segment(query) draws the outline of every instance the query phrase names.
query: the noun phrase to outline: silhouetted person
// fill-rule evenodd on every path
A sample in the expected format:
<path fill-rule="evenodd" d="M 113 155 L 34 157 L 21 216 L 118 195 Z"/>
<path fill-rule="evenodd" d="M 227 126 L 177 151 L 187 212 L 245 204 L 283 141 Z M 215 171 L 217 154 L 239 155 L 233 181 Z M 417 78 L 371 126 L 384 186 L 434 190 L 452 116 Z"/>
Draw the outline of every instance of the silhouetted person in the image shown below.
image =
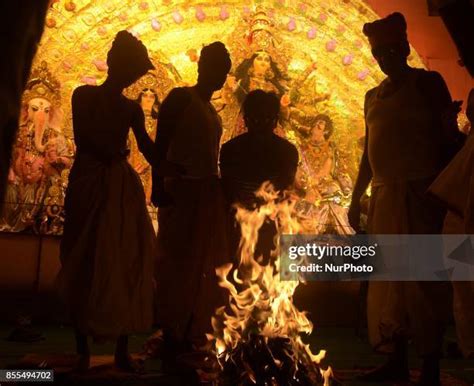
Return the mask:
<path fill-rule="evenodd" d="M 76 333 L 77 352 L 80 356 L 78 370 L 88 369 L 90 358 L 87 336 L 91 336 L 97 341 L 116 339 L 115 363 L 121 369 L 132 371 L 136 368 L 128 353 L 128 334 L 151 329 L 153 313 L 153 289 L 154 231 L 146 208 L 144 191 L 139 177 L 127 161 L 127 138 L 131 126 L 137 140 L 139 148 L 149 162 L 156 165 L 158 161 L 153 143 L 146 133 L 143 112 L 140 106 L 122 95 L 122 90 L 137 80 L 153 67 L 149 59 L 145 46 L 128 32 L 122 31 L 117 34 L 107 57 L 108 77 L 101 86 L 80 86 L 73 92 L 72 101 L 74 139 L 77 147 L 76 158 L 70 174 L 65 203 L 66 217 L 60 255 L 62 265 L 58 280 L 59 293 L 69 308 Z"/>
<path fill-rule="evenodd" d="M 431 186 L 430 191 L 447 205 L 450 210 L 446 218 L 444 229 L 445 234 L 466 234 L 466 239 L 460 239 L 458 245 L 451 245 L 452 251 L 461 245 L 474 234 L 474 105 L 474 89 L 471 89 L 467 101 L 466 114 L 471 126 L 468 138 L 464 146 L 448 166 L 443 171 Z M 474 281 L 453 281 L 453 309 L 459 346 L 466 357 L 474 359 Z M 465 251 L 468 259 L 472 258 L 472 249 Z"/>
<path fill-rule="evenodd" d="M 248 131 L 230 140 L 222 146 L 220 157 L 220 169 L 228 201 L 252 208 L 259 204 L 255 194 L 264 181 L 270 181 L 278 191 L 286 190 L 293 184 L 298 163 L 298 152 L 295 146 L 285 139 L 273 133 L 277 125 L 280 108 L 279 98 L 274 94 L 260 90 L 256 90 L 249 93 L 242 105 L 244 120 Z M 273 240 L 276 230 L 273 221 L 263 225 L 259 233 L 259 241 L 256 247 L 256 256 L 263 255 L 263 264 L 270 258 L 270 252 L 274 247 Z M 239 229 L 234 229 L 232 240 L 232 250 L 236 252 L 240 238 L 240 233 Z"/>
<path fill-rule="evenodd" d="M 166 353 L 164 359 L 172 363 L 179 354 L 191 351 L 206 342 L 205 334 L 212 330 L 210 323 L 215 308 L 222 302 L 215 272 L 215 268 L 226 262 L 227 246 L 225 227 L 225 206 L 218 173 L 218 159 L 220 140 L 222 132 L 221 120 L 210 101 L 212 94 L 223 86 L 231 66 L 229 53 L 222 42 L 215 42 L 202 49 L 198 65 L 198 78 L 196 86 L 173 89 L 165 99 L 159 111 L 156 144 L 157 154 L 164 159 L 181 165 L 186 171 L 185 177 L 160 179 L 155 172 L 153 179 L 152 202 L 160 207 L 158 217 L 159 229 L 158 233 L 157 288 L 157 310 L 159 323 L 163 327 Z"/>
<path fill-rule="evenodd" d="M 409 67 L 407 61 L 410 50 L 406 32 L 406 21 L 401 13 L 395 13 L 383 19 L 364 25 L 363 32 L 369 39 L 374 57 L 387 78 L 378 86 L 366 93 L 365 101 L 366 143 L 349 213 L 350 224 L 357 231 L 360 226 L 360 199 L 371 181 L 372 189 L 368 217 L 368 231 L 373 234 L 436 234 L 441 232 L 445 215 L 445 209 L 425 193 L 427 189 L 455 151 L 461 140 L 455 121 L 443 118 L 459 108 L 458 103 L 453 103 L 444 81 L 438 73 Z M 439 309 L 443 303 L 439 298 L 445 292 L 440 283 L 418 282 L 371 282 L 369 286 L 368 303 L 369 336 L 373 345 L 380 351 L 391 354 L 386 364 L 362 377 L 368 381 L 404 381 L 409 377 L 405 346 L 407 330 L 405 321 L 408 317 L 418 352 L 424 359 L 420 384 L 427 386 L 439 385 L 439 356 L 441 352 L 443 316 Z"/>

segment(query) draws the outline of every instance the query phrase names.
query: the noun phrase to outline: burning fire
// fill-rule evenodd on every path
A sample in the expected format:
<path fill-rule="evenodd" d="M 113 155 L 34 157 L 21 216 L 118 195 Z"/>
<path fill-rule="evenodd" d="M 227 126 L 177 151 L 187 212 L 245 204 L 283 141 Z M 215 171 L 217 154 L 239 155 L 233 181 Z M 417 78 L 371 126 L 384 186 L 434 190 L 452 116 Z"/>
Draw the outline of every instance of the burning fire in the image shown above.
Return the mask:
<path fill-rule="evenodd" d="M 279 270 L 279 235 L 301 233 L 305 229 L 295 214 L 295 201 L 288 199 L 282 200 L 271 184 L 265 183 L 257 193 L 258 198 L 264 203 L 254 210 L 238 207 L 236 217 L 241 226 L 240 259 L 238 267 L 234 268 L 232 264 L 227 264 L 217 269 L 220 285 L 229 292 L 229 305 L 219 308 L 212 319 L 213 333 L 208 335 L 208 339 L 213 342 L 220 368 L 220 384 L 245 385 L 328 385 L 333 372 L 329 366 L 325 371 L 319 366 L 325 355 L 324 349 L 315 355 L 307 344 L 303 343 L 300 335 L 312 333 L 313 325 L 304 312 L 299 311 L 293 304 L 293 295 L 300 282 L 281 280 Z M 275 240 L 276 249 L 272 254 L 275 259 L 263 266 L 254 257 L 260 227 L 269 219 L 275 222 L 277 229 Z"/>

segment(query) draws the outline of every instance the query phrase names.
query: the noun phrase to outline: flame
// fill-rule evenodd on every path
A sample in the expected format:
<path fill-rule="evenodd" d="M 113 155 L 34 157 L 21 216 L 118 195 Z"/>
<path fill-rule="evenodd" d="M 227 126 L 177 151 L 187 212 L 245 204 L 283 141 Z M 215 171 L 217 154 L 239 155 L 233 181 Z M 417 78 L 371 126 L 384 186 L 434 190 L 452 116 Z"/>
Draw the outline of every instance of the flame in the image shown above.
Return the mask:
<path fill-rule="evenodd" d="M 234 268 L 231 263 L 215 269 L 221 286 L 229 292 L 229 306 L 217 309 L 212 321 L 213 333 L 206 336 L 213 342 L 218 361 L 222 363 L 229 359 L 230 352 L 243 342 L 249 341 L 252 335 L 258 334 L 267 341 L 272 338 L 282 338 L 289 339 L 295 356 L 294 361 L 312 362 L 318 366 L 327 354 L 323 349 L 317 354 L 313 354 L 309 346 L 302 341 L 301 334 L 311 334 L 313 327 L 305 312 L 300 311 L 293 305 L 293 295 L 300 282 L 296 280 L 284 281 L 280 279 L 279 267 L 280 259 L 278 255 L 279 247 L 279 235 L 303 233 L 305 227 L 296 214 L 295 207 L 296 200 L 289 198 L 283 200 L 270 183 L 264 183 L 255 196 L 264 203 L 254 210 L 249 210 L 243 207 L 237 207 L 236 218 L 241 227 L 241 237 L 239 249 L 240 257 L 238 267 Z M 278 228 L 274 241 L 277 248 L 272 253 L 274 260 L 266 265 L 261 265 L 254 257 L 256 245 L 258 240 L 259 230 L 267 219 L 273 220 Z M 329 385 L 329 380 L 332 375 L 331 367 L 323 370 L 318 367 L 325 385 Z M 253 382 L 255 377 L 249 369 L 241 369 L 247 371 Z"/>

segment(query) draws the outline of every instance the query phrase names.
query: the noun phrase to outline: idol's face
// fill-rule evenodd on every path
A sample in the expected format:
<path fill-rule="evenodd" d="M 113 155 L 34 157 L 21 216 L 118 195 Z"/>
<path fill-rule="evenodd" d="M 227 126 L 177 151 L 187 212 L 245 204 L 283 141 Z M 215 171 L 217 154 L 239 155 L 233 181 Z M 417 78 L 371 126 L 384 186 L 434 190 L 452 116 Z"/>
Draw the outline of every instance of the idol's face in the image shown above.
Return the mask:
<path fill-rule="evenodd" d="M 143 91 L 141 98 L 141 104 L 142 108 L 144 111 L 148 111 L 152 110 L 153 106 L 154 105 L 156 101 L 156 97 L 152 90 L 147 89 Z"/>
<path fill-rule="evenodd" d="M 32 122 L 39 120 L 47 121 L 49 118 L 51 107 L 51 103 L 43 98 L 34 98 L 29 101 L 28 106 L 28 120 Z"/>
<path fill-rule="evenodd" d="M 324 137 L 326 127 L 326 123 L 323 119 L 318 119 L 312 129 L 311 134 L 311 139 L 316 142 L 321 142 L 325 140 L 325 135 Z"/>
<path fill-rule="evenodd" d="M 271 63 L 271 59 L 269 55 L 267 53 L 263 52 L 258 52 L 256 57 L 254 58 L 253 65 L 254 70 L 256 75 L 263 75 L 270 69 Z"/>

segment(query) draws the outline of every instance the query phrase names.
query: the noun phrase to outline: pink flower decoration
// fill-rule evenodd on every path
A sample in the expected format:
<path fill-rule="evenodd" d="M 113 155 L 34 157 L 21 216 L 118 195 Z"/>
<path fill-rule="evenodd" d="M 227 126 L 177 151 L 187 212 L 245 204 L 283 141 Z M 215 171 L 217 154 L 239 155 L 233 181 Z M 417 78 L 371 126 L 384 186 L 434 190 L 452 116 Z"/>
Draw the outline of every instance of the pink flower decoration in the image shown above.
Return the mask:
<path fill-rule="evenodd" d="M 354 56 L 352 55 L 354 54 L 348 54 L 343 57 L 343 64 L 346 66 L 348 66 L 353 63 Z"/>
<path fill-rule="evenodd" d="M 97 85 L 97 79 L 95 77 L 91 76 L 84 76 L 81 78 L 81 82 L 90 85 Z"/>
<path fill-rule="evenodd" d="M 319 16 L 319 20 L 323 23 L 327 21 L 328 17 L 326 14 L 322 13 Z"/>
<path fill-rule="evenodd" d="M 369 74 L 369 70 L 367 69 L 362 70 L 364 71 L 359 72 L 357 76 L 359 80 L 363 81 L 364 80 L 366 79 Z"/>
<path fill-rule="evenodd" d="M 161 24 L 156 18 L 152 18 L 151 23 L 152 29 L 157 32 L 161 30 Z"/>
<path fill-rule="evenodd" d="M 107 30 L 105 26 L 102 26 L 98 28 L 98 33 L 100 36 L 104 36 L 107 32 Z"/>
<path fill-rule="evenodd" d="M 250 8 L 248 6 L 244 6 L 243 8 L 243 12 L 244 16 L 249 16 L 251 12 Z"/>
<path fill-rule="evenodd" d="M 336 48 L 337 44 L 336 40 L 332 39 L 326 43 L 326 50 L 329 52 L 334 52 Z"/>
<path fill-rule="evenodd" d="M 363 44 L 364 43 L 360 40 L 356 40 L 355 42 L 355 46 L 358 48 L 362 48 Z"/>
<path fill-rule="evenodd" d="M 128 19 L 128 16 L 126 12 L 121 12 L 123 13 L 120 13 L 118 17 L 120 21 L 124 22 L 125 21 Z"/>
<path fill-rule="evenodd" d="M 101 71 L 106 71 L 108 68 L 107 63 L 103 60 L 95 59 L 97 60 L 93 60 L 93 63 L 98 70 Z"/>
<path fill-rule="evenodd" d="M 172 16 L 175 23 L 178 24 L 182 23 L 184 19 L 183 16 L 178 12 L 180 11 L 174 11 Z"/>
<path fill-rule="evenodd" d="M 312 27 L 308 30 L 307 35 L 308 39 L 314 39 L 316 37 L 317 31 L 315 27 Z"/>
<path fill-rule="evenodd" d="M 224 21 L 230 17 L 230 15 L 226 7 L 224 6 L 222 6 L 220 10 L 219 16 L 220 20 Z"/>
<path fill-rule="evenodd" d="M 197 7 L 196 10 L 195 16 L 198 21 L 203 22 L 205 20 L 206 16 L 206 15 L 201 7 Z"/>
<path fill-rule="evenodd" d="M 292 17 L 291 16 L 289 23 L 288 21 L 287 27 L 288 31 L 293 32 L 296 28 L 296 22 L 294 18 Z"/>
<path fill-rule="evenodd" d="M 72 68 L 72 64 L 70 62 L 66 61 L 64 62 L 63 63 L 63 68 L 67 71 L 71 70 Z"/>
<path fill-rule="evenodd" d="M 340 33 L 344 33 L 346 31 L 346 27 L 343 25 L 339 25 L 337 29 L 337 32 Z"/>
<path fill-rule="evenodd" d="M 85 42 L 81 44 L 81 48 L 84 52 L 85 51 L 89 49 L 89 44 Z"/>
<path fill-rule="evenodd" d="M 139 4 L 139 8 L 144 11 L 148 9 L 149 7 L 149 6 L 148 2 L 142 2 Z"/>

